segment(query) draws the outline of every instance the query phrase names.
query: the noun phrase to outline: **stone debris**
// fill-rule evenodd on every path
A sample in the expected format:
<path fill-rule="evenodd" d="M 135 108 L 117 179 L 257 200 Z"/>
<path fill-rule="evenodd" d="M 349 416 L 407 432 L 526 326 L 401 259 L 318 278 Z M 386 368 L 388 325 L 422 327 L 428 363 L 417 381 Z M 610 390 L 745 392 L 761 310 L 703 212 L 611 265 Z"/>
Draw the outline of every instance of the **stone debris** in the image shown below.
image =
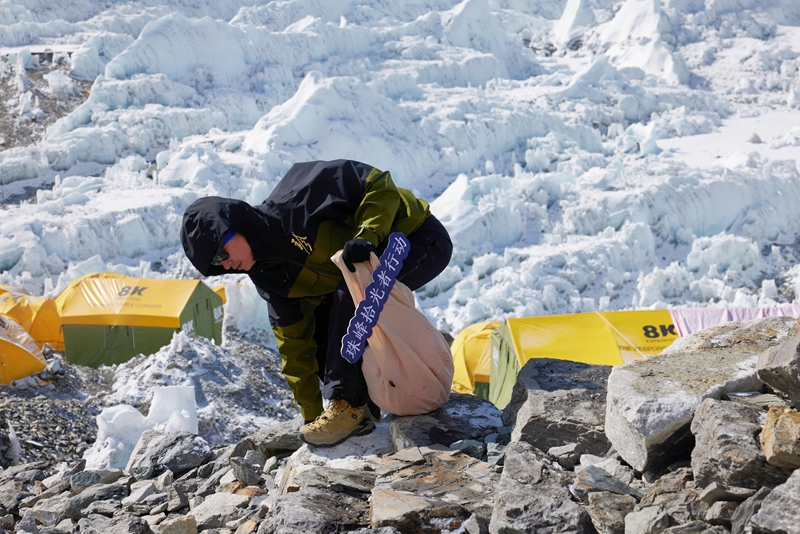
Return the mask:
<path fill-rule="evenodd" d="M 800 397 L 800 385 L 785 379 L 794 364 L 785 355 L 798 345 L 800 330 L 782 317 L 711 329 L 683 339 L 671 351 L 613 369 L 553 360 L 534 361 L 523 367 L 510 405 L 503 411 L 474 396 L 453 394 L 449 402 L 428 415 L 384 418 L 373 433 L 330 448 L 311 448 L 297 440 L 298 418 L 260 429 L 234 443 L 213 446 L 201 437 L 185 432 L 148 431 L 142 435 L 125 469 L 85 470 L 86 462 L 54 458 L 33 459 L 0 470 L 0 526 L 4 531 L 32 533 L 124 532 L 174 534 L 296 534 L 300 532 L 380 534 L 429 532 L 435 533 L 498 534 L 502 532 L 601 534 L 650 533 L 687 534 L 795 532 L 800 516 L 800 486 L 795 449 L 800 426 L 792 399 Z M 673 374 L 693 358 L 696 363 L 692 372 Z M 639 412 L 638 418 L 623 417 L 625 404 Z M 616 427 L 613 439 L 606 434 L 609 418 Z M 670 414 L 654 415 L 653 410 L 676 407 Z M 699 374 L 716 366 L 701 384 Z"/>

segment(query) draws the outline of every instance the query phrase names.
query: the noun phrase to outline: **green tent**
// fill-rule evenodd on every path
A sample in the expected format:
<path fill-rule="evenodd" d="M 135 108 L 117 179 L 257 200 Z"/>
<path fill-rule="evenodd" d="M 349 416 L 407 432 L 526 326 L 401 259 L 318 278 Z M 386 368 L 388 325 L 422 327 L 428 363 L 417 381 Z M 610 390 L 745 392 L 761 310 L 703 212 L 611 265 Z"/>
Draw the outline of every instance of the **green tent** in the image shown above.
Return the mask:
<path fill-rule="evenodd" d="M 74 281 L 55 299 L 61 316 L 66 360 L 82 365 L 96 367 L 124 362 L 139 354 L 152 354 L 170 342 L 174 333 L 179 330 L 211 339 L 219 345 L 222 341 L 223 301 L 219 295 L 199 280 L 180 280 L 131 278 L 108 273 L 100 273 L 85 276 Z"/>

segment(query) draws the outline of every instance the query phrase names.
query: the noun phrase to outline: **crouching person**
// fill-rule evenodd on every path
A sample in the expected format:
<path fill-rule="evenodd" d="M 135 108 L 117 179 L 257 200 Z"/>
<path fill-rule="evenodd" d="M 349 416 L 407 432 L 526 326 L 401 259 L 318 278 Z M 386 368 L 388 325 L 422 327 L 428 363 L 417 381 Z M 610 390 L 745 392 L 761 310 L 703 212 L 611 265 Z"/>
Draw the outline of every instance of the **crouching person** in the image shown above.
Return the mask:
<path fill-rule="evenodd" d="M 329 258 L 340 249 L 346 266 L 354 272 L 353 264 L 370 260 L 370 252 L 382 253 L 391 232 L 402 232 L 410 240 L 410 252 L 397 279 L 414 291 L 433 279 L 449 264 L 453 245 L 443 225 L 430 213 L 428 203 L 394 184 L 390 173 L 353 160 L 303 162 L 293 165 L 262 204 L 254 206 L 239 200 L 217 197 L 200 198 L 188 207 L 182 220 L 181 239 L 186 255 L 204 277 L 233 271 L 247 274 L 269 306 L 270 321 L 282 359 L 282 370 L 305 421 L 299 433 L 305 443 L 320 446 L 336 445 L 351 436 L 371 433 L 381 410 L 370 400 L 360 361 L 352 365 L 341 356 L 341 342 L 356 307 L 339 270 Z M 323 411 L 323 397 L 330 401 Z"/>

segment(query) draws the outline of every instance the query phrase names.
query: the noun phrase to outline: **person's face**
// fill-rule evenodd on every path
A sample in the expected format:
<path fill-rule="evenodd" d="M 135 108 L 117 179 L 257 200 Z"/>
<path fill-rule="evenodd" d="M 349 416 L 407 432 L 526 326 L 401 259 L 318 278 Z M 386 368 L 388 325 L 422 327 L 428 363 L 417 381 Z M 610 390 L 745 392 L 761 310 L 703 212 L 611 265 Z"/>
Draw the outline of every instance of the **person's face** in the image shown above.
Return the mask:
<path fill-rule="evenodd" d="M 223 246 L 223 250 L 230 256 L 219 264 L 227 270 L 238 270 L 249 271 L 255 264 L 251 247 L 244 236 L 238 232 Z"/>

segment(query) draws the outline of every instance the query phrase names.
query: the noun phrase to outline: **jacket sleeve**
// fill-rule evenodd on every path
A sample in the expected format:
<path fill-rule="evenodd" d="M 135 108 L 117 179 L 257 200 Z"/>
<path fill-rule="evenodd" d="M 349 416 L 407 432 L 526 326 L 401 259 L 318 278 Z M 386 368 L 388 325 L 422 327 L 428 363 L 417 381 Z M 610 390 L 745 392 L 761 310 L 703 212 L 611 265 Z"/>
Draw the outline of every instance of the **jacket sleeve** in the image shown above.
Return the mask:
<path fill-rule="evenodd" d="M 364 192 L 362 199 L 354 214 L 357 231 L 355 237 L 368 240 L 377 246 L 389 236 L 396 215 L 401 204 L 401 196 L 388 171 L 382 171 L 373 167 L 366 177 Z"/>
<path fill-rule="evenodd" d="M 282 361 L 282 371 L 305 420 L 312 420 L 322 413 L 322 397 L 319 385 L 318 373 L 317 347 L 314 337 L 315 320 L 314 311 L 319 303 L 319 299 L 307 298 L 287 298 L 268 293 L 263 293 L 267 298 L 272 329 L 275 336 Z"/>

